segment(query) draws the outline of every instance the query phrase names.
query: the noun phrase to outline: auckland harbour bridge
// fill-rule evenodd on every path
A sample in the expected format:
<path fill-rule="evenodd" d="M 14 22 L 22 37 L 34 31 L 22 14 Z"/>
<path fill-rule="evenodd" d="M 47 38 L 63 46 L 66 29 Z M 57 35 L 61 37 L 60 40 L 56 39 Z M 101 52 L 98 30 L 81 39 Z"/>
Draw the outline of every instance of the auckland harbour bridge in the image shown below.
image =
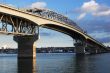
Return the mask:
<path fill-rule="evenodd" d="M 38 40 L 39 32 L 39 27 L 42 27 L 51 29 L 68 35 L 75 40 L 75 45 L 74 43 L 75 48 L 75 52 L 76 54 L 80 54 L 82 55 L 88 52 L 91 54 L 104 53 L 108 51 L 106 47 L 100 42 L 96 40 L 90 36 L 80 27 L 73 21 L 67 17 L 61 14 L 60 14 L 48 9 L 42 9 L 38 8 L 32 9 L 20 9 L 9 6 L 8 5 L 0 4 L 0 26 L 1 24 L 0 30 L 0 34 L 3 34 L 14 35 L 13 38 L 13 40 L 17 42 L 18 46 L 18 58 L 36 58 L 36 46 L 34 42 Z"/>

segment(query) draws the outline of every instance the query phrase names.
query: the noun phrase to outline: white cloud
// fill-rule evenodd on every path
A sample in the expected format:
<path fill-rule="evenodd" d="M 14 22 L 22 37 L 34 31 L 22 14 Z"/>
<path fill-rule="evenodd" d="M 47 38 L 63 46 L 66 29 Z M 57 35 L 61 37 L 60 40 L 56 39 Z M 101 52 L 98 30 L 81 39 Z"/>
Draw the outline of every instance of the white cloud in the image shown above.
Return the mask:
<path fill-rule="evenodd" d="M 97 31 L 90 34 L 90 35 L 94 37 L 95 38 L 101 39 L 105 38 L 109 38 L 110 36 L 110 34 L 106 32 L 102 32 L 98 31 L 100 32 Z"/>
<path fill-rule="evenodd" d="M 8 4 L 9 6 L 14 7 L 16 7 L 12 4 Z"/>
<path fill-rule="evenodd" d="M 81 13 L 78 17 L 77 19 L 79 19 L 79 17 L 83 16 L 83 18 L 88 14 L 90 14 L 94 16 L 110 16 L 110 7 L 103 5 L 102 5 L 98 3 L 94 0 L 91 0 L 91 1 L 83 3 L 83 4 L 79 9 L 79 10 Z M 86 15 L 83 14 L 84 12 L 85 14 Z M 81 18 L 80 17 L 80 19 L 81 19 Z"/>
<path fill-rule="evenodd" d="M 85 17 L 86 15 L 86 13 L 84 13 L 80 14 L 80 15 L 77 19 L 79 20 Z"/>
<path fill-rule="evenodd" d="M 110 17 L 110 9 L 105 11 L 93 13 L 94 16 L 108 16 L 109 15 Z"/>
<path fill-rule="evenodd" d="M 110 48 L 110 42 L 106 43 L 102 43 L 106 46 L 109 46 Z"/>
<path fill-rule="evenodd" d="M 99 6 L 98 2 L 97 4 L 94 0 L 90 0 L 92 1 L 86 2 L 84 3 L 81 8 L 84 12 L 93 12 L 98 10 L 100 6 Z"/>
<path fill-rule="evenodd" d="M 31 3 L 33 4 L 29 7 L 34 8 L 44 8 L 48 5 L 44 2 L 34 2 L 36 3 Z"/>

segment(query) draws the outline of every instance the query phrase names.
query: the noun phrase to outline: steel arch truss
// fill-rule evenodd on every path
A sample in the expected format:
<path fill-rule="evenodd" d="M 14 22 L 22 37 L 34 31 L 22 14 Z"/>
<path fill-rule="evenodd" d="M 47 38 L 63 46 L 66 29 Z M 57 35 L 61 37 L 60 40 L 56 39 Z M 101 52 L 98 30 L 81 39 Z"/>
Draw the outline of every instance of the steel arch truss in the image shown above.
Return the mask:
<path fill-rule="evenodd" d="M 37 34 L 39 29 L 38 30 L 38 25 L 37 25 L 34 23 L 26 19 L 22 18 L 9 15 L 0 13 L 0 33 L 5 34 L 11 34 L 24 35 L 33 35 Z"/>

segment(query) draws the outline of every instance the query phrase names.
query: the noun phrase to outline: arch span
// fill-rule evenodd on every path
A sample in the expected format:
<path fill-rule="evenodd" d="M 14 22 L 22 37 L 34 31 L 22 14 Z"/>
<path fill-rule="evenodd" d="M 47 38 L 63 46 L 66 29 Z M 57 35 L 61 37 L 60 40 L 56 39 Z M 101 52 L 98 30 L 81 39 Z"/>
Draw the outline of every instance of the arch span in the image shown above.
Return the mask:
<path fill-rule="evenodd" d="M 81 40 L 86 39 L 85 36 L 82 35 L 78 33 L 77 32 L 70 29 L 66 28 L 65 27 L 54 24 L 43 24 L 39 27 L 42 27 L 54 30 L 65 34 L 68 35 L 74 39 L 80 39 Z"/>

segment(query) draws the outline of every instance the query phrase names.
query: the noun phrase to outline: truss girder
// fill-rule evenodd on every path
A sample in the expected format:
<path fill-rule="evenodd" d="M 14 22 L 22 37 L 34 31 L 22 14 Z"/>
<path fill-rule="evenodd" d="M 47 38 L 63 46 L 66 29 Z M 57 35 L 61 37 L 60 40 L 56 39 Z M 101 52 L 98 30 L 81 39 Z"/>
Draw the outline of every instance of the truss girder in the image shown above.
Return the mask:
<path fill-rule="evenodd" d="M 4 14 L 0 14 L 0 33 L 5 33 L 10 34 L 8 33 L 13 34 L 18 34 L 29 35 L 33 35 L 37 33 L 39 32 L 36 32 L 36 31 L 38 27 L 39 26 L 34 23 L 28 20 L 22 18 L 9 15 Z"/>

